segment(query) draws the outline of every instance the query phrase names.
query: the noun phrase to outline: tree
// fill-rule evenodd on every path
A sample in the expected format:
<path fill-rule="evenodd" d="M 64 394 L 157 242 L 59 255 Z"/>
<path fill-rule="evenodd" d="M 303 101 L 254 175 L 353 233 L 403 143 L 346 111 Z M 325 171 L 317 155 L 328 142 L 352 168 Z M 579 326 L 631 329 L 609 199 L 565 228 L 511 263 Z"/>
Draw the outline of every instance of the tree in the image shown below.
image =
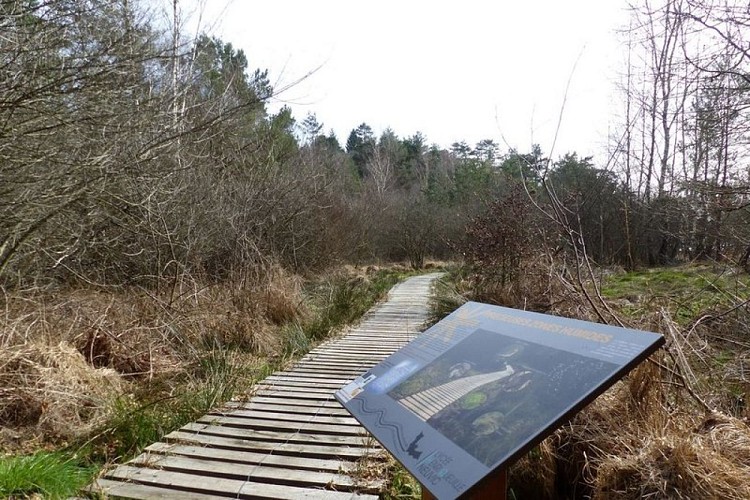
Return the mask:
<path fill-rule="evenodd" d="M 555 163 L 547 178 L 547 185 L 550 190 L 571 214 L 570 223 L 572 227 L 582 238 L 592 258 L 600 262 L 612 262 L 618 258 L 623 239 L 621 221 L 621 204 L 619 200 L 624 197 L 615 175 L 608 171 L 595 168 L 590 157 L 579 158 L 576 153 L 567 153 Z"/>
<path fill-rule="evenodd" d="M 323 124 L 319 122 L 314 112 L 307 115 L 300 125 L 300 137 L 302 144 L 309 145 L 317 141 L 321 137 L 320 133 L 323 127 Z"/>
<path fill-rule="evenodd" d="M 410 137 L 406 138 L 402 142 L 403 152 L 403 157 L 399 163 L 396 176 L 397 176 L 399 187 L 406 188 L 416 182 L 421 187 L 425 186 L 428 175 L 427 166 L 424 160 L 424 157 L 427 147 L 425 138 L 419 131 Z"/>
<path fill-rule="evenodd" d="M 234 48 L 231 43 L 226 43 L 218 38 L 203 34 L 199 36 L 195 44 L 195 68 L 199 73 L 199 94 L 205 98 L 213 98 L 224 95 L 231 99 L 230 104 L 240 105 L 250 103 L 256 103 L 269 98 L 273 94 L 268 78 L 267 71 L 255 70 L 251 77 L 248 73 L 248 61 L 243 50 Z"/>
<path fill-rule="evenodd" d="M 382 133 L 378 143 L 373 152 L 366 166 L 366 171 L 368 175 L 368 179 L 374 187 L 378 198 L 382 199 L 386 191 L 391 188 L 394 181 L 395 172 L 404 155 L 404 149 L 399 139 L 389 127 Z"/>
<path fill-rule="evenodd" d="M 376 142 L 373 132 L 370 126 L 365 123 L 363 123 L 351 131 L 346 143 L 346 151 L 350 156 L 360 177 L 364 178 L 366 174 L 366 164 L 371 158 L 375 150 Z"/>
<path fill-rule="evenodd" d="M 535 183 L 541 180 L 545 176 L 549 161 L 545 158 L 539 145 L 534 144 L 530 153 L 520 153 L 515 150 L 511 150 L 510 152 L 500 164 L 500 169 L 508 179 L 515 180 L 523 180 L 527 182 Z"/>
<path fill-rule="evenodd" d="M 151 186 L 141 185 L 136 199 L 131 186 L 160 173 L 153 162 L 157 147 L 168 145 L 171 132 L 168 102 L 158 97 L 160 66 L 166 51 L 155 43 L 155 34 L 141 15 L 126 3 L 104 0 L 74 2 L 51 0 L 41 4 L 19 0 L 3 2 L 0 81 L 0 196 L 0 276 L 33 279 L 43 262 L 48 270 L 78 269 L 112 246 L 116 237 L 138 225 L 130 208 L 139 203 L 139 197 L 151 195 Z M 105 265 L 128 267 L 128 263 L 110 263 Z"/>
<path fill-rule="evenodd" d="M 624 199 L 628 254 L 635 255 L 636 247 L 653 249 L 643 255 L 650 263 L 674 259 L 673 254 L 694 258 L 722 259 L 726 251 L 739 243 L 736 230 L 723 227 L 726 215 L 744 203 L 736 196 L 749 185 L 736 160 L 747 153 L 747 120 L 742 120 L 748 109 L 748 56 L 744 21 L 749 19 L 744 6 L 736 1 L 719 3 L 700 0 L 664 0 L 656 2 L 645 0 L 633 8 L 628 38 L 628 68 L 625 86 L 625 125 L 616 145 L 617 163 L 631 196 Z M 665 255 L 658 252 L 666 238 L 675 243 Z M 690 217 L 686 221 L 670 210 L 690 211 Z M 669 235 L 658 232 L 654 228 L 680 232 Z"/>

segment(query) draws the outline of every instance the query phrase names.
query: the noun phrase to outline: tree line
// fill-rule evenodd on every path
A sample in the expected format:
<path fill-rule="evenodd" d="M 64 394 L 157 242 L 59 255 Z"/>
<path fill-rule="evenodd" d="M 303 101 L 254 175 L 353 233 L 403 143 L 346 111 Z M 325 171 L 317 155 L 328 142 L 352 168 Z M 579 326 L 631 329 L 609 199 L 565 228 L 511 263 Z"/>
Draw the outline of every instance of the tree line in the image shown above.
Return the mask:
<path fill-rule="evenodd" d="M 204 34 L 189 40 L 181 32 L 176 1 L 170 29 L 156 27 L 152 7 L 134 0 L 4 0 L 0 2 L 0 236 L 0 283 L 5 287 L 76 283 L 110 286 L 143 285 L 167 290 L 184 276 L 213 280 L 239 276 L 250 279 L 277 264 L 302 272 L 315 271 L 337 263 L 403 259 L 420 268 L 427 258 L 464 258 L 501 270 L 502 280 L 512 278 L 521 260 L 541 251 L 556 255 L 582 250 L 596 262 L 634 267 L 694 259 L 732 259 L 748 264 L 750 235 L 747 230 L 748 181 L 745 161 L 748 83 L 744 9 L 725 4 L 719 7 L 691 0 L 646 1 L 632 8 L 631 25 L 623 33 L 628 63 L 622 81 L 622 125 L 613 136 L 609 160 L 601 166 L 573 152 L 552 160 L 536 145 L 528 152 L 504 151 L 490 138 L 471 146 L 462 141 L 441 149 L 419 133 L 403 138 L 388 128 L 377 137 L 365 122 L 353 129 L 343 144 L 312 114 L 298 120 L 287 107 L 270 114 L 267 104 L 276 93 L 265 70 L 254 70 L 246 54 L 226 41 Z"/>

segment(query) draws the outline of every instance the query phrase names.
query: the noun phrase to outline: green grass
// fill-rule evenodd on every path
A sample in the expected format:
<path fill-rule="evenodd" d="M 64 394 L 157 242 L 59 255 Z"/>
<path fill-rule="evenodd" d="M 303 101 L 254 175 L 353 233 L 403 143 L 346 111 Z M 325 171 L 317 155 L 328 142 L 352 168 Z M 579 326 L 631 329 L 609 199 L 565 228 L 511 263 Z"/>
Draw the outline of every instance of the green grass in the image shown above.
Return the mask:
<path fill-rule="evenodd" d="M 336 275 L 321 282 L 316 283 L 307 290 L 313 307 L 316 312 L 314 320 L 302 326 L 305 334 L 311 340 L 319 340 L 325 338 L 334 330 L 344 325 L 354 322 L 364 314 L 396 284 L 407 277 L 415 275 L 415 273 L 382 269 L 365 277 L 349 277 L 345 275 Z"/>
<path fill-rule="evenodd" d="M 386 500 L 407 499 L 417 500 L 421 498 L 421 486 L 417 480 L 401 465 L 394 460 L 389 468 L 388 473 L 388 489 L 382 494 L 382 498 Z"/>
<path fill-rule="evenodd" d="M 25 498 L 36 496 L 53 499 L 66 498 L 73 495 L 82 487 L 91 481 L 96 471 L 95 467 L 81 465 L 74 458 L 61 453 L 54 453 L 40 452 L 33 455 L 6 457 L 0 458 L 0 497 Z"/>
<path fill-rule="evenodd" d="M 679 324 L 685 324 L 695 319 L 696 316 L 704 312 L 729 307 L 740 299 L 750 297 L 750 281 L 746 275 L 739 275 L 727 269 L 716 269 L 703 265 L 685 265 L 676 267 L 656 268 L 610 276 L 603 281 L 601 291 L 605 298 L 623 301 L 620 308 L 622 313 L 630 317 L 637 317 L 665 307 Z"/>

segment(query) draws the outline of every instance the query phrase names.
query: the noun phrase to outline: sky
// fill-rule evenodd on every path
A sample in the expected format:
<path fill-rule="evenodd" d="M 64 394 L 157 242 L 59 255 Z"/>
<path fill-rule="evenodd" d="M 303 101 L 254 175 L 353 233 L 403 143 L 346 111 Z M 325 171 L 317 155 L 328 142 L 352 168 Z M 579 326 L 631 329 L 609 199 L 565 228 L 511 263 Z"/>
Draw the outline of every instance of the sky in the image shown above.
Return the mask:
<path fill-rule="evenodd" d="M 445 147 L 462 140 L 472 145 L 483 139 L 493 139 L 504 149 L 527 151 L 536 143 L 555 158 L 570 150 L 605 161 L 608 132 L 616 126 L 615 87 L 621 68 L 624 49 L 614 31 L 627 23 L 626 2 L 618 0 L 527 0 L 439 2 L 416 0 L 273 0 L 269 1 L 231 0 L 182 0 L 186 31 L 205 30 L 244 50 L 251 68 L 267 69 L 277 93 L 269 107 L 273 111 L 288 104 L 299 121 L 314 112 L 326 131 L 333 130 L 343 145 L 351 130 L 365 121 L 378 135 L 388 126 L 402 138 L 421 132 L 429 142 Z M 563 115 L 555 143 L 555 134 L 561 110 Z"/>

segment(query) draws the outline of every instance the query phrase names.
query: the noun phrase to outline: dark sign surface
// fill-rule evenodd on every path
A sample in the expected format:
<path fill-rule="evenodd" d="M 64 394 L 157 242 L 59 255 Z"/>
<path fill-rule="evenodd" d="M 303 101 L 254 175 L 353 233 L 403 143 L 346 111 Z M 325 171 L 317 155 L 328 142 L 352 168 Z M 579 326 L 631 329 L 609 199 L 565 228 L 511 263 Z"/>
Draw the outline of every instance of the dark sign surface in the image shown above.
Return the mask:
<path fill-rule="evenodd" d="M 336 393 L 336 398 L 437 498 L 457 498 L 486 476 L 513 461 L 542 440 L 664 343 L 662 335 L 471 302 L 466 304 L 381 363 Z"/>

